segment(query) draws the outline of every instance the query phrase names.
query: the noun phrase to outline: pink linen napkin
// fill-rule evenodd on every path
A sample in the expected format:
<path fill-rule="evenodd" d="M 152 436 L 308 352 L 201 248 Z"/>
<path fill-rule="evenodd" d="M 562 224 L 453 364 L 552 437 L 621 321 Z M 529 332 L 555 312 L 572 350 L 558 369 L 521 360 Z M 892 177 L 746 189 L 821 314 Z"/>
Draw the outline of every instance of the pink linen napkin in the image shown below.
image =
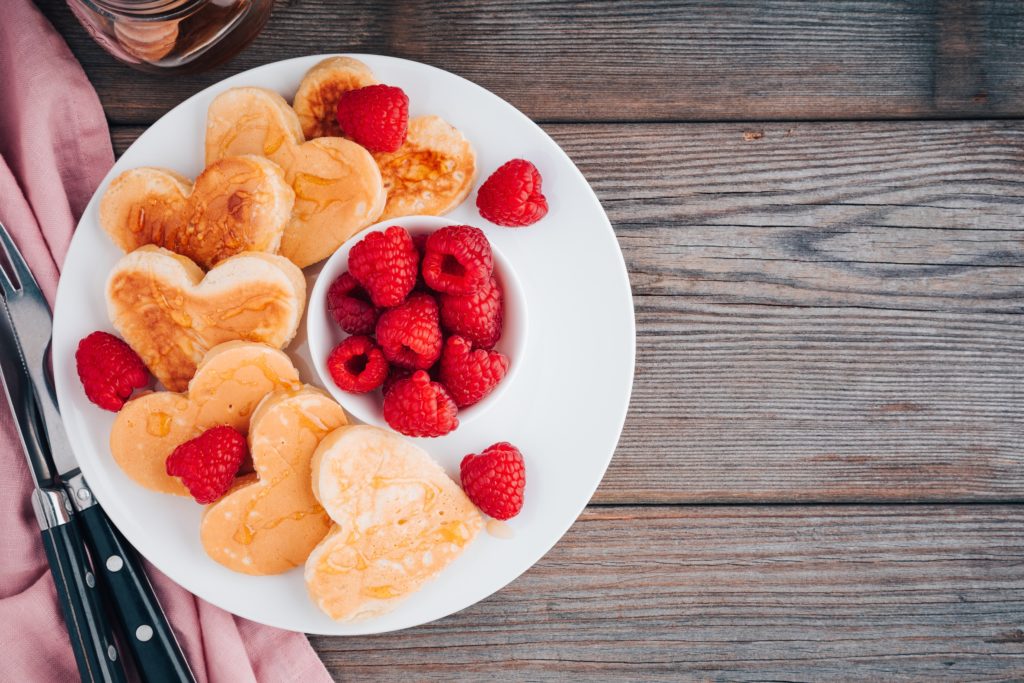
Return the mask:
<path fill-rule="evenodd" d="M 99 99 L 66 44 L 29 0 L 4 0 L 4 15 L 0 31 L 0 220 L 13 234 L 52 305 L 58 276 L 76 222 L 97 185 L 113 163 L 109 134 Z M 3 541 L 0 557 L 0 651 L 3 655 L 0 679 L 14 681 L 76 681 L 77 671 L 29 500 L 31 481 L 5 400 L 0 400 L 0 524 Z M 199 682 L 292 681 L 315 682 L 332 680 L 302 634 L 285 632 L 241 619 L 202 601 L 147 564 L 149 575 Z"/>

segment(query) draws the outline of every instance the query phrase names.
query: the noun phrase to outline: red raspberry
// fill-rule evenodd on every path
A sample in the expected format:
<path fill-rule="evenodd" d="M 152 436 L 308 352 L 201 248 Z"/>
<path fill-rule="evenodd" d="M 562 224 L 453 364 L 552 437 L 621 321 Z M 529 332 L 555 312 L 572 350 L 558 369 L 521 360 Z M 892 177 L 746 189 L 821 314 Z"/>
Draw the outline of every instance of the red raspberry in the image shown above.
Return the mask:
<path fill-rule="evenodd" d="M 230 488 L 247 453 L 245 437 L 231 426 L 217 426 L 207 430 L 197 437 L 178 446 L 166 460 L 166 471 L 168 475 L 180 478 L 197 503 L 208 504 L 220 499 Z"/>
<path fill-rule="evenodd" d="M 106 411 L 118 412 L 135 389 L 145 387 L 149 382 L 149 374 L 142 360 L 126 342 L 108 333 L 98 331 L 92 333 L 80 341 L 75 355 L 78 375 L 89 400 Z"/>
<path fill-rule="evenodd" d="M 522 509 L 526 479 L 525 463 L 519 450 L 510 443 L 501 442 L 492 445 L 478 455 L 472 454 L 465 456 L 460 465 L 460 471 L 462 486 L 469 499 L 486 514 L 496 519 L 507 520 L 517 515 Z"/>
<path fill-rule="evenodd" d="M 327 303 L 329 312 L 342 329 L 349 334 L 358 335 L 366 335 L 373 334 L 380 311 L 373 305 L 367 292 L 350 273 L 345 272 L 334 281 L 327 292 Z"/>
<path fill-rule="evenodd" d="M 397 306 L 404 301 L 415 285 L 418 271 L 419 258 L 409 233 L 403 227 L 393 226 L 384 231 L 376 231 L 367 235 L 351 249 L 348 262 L 349 272 L 368 292 L 375 306 L 385 308 Z"/>
<path fill-rule="evenodd" d="M 395 385 L 400 381 L 409 378 L 413 374 L 414 370 L 397 366 L 392 366 L 389 374 L 382 386 L 382 395 L 386 396 Z"/>
<path fill-rule="evenodd" d="M 412 294 L 404 304 L 384 312 L 379 319 L 376 330 L 377 340 L 386 358 L 394 364 L 415 369 L 426 369 L 432 366 L 441 355 L 443 339 L 439 324 L 439 315 L 437 303 L 431 295 L 417 292 Z"/>
<path fill-rule="evenodd" d="M 381 385 L 388 375 L 389 365 L 383 353 L 368 336 L 351 336 L 339 343 L 330 353 L 327 360 L 327 368 L 336 385 L 343 390 L 352 393 L 365 393 L 371 391 Z"/>
<path fill-rule="evenodd" d="M 422 273 L 426 284 L 436 291 L 459 295 L 470 295 L 484 285 L 493 272 L 493 257 L 490 245 L 485 235 L 480 229 L 465 225 L 444 227 L 431 234 L 426 243 L 426 252 L 423 258 Z"/>
<path fill-rule="evenodd" d="M 492 277 L 482 288 L 475 293 L 467 296 L 440 295 L 441 321 L 445 330 L 452 334 L 458 334 L 471 342 L 475 348 L 491 349 L 501 337 L 503 318 L 503 302 L 502 293 L 496 279 Z"/>
<path fill-rule="evenodd" d="M 509 359 L 499 352 L 480 349 L 472 350 L 471 343 L 456 334 L 447 339 L 440 363 L 439 379 L 460 409 L 475 404 L 491 392 L 506 375 L 509 367 Z"/>
<path fill-rule="evenodd" d="M 482 217 L 496 224 L 509 227 L 523 227 L 535 223 L 544 217 L 548 210 L 547 201 L 541 190 L 542 179 L 536 167 L 530 162 L 523 159 L 513 159 L 500 167 L 481 185 L 477 197 L 477 207 Z"/>
<path fill-rule="evenodd" d="M 457 407 L 443 386 L 436 382 L 432 382 L 426 371 L 418 370 L 410 378 L 398 381 L 384 397 L 383 412 L 385 420 L 393 429 L 407 436 L 422 437 L 437 437 L 451 432 L 458 426 Z"/>
<path fill-rule="evenodd" d="M 409 99 L 401 88 L 379 84 L 346 91 L 339 97 L 337 108 L 337 119 L 343 133 L 372 152 L 393 152 L 399 149 L 405 140 L 408 127 L 408 115 Z"/>

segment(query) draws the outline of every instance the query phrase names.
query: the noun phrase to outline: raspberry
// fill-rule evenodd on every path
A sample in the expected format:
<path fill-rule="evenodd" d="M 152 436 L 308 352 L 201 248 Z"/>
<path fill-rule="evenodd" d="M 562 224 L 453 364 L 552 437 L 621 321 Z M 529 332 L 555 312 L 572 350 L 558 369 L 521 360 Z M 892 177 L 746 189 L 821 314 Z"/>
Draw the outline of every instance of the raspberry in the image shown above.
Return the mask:
<path fill-rule="evenodd" d="M 398 381 L 384 397 L 383 412 L 385 420 L 393 429 L 407 436 L 422 437 L 437 437 L 451 432 L 458 426 L 457 407 L 443 386 L 436 382 L 432 382 L 426 371 L 418 370 L 410 378 Z"/>
<path fill-rule="evenodd" d="M 365 393 L 371 391 L 381 385 L 388 375 L 389 365 L 383 353 L 368 336 L 351 336 L 339 343 L 330 353 L 327 360 L 327 368 L 336 385 L 343 390 L 352 393 Z"/>
<path fill-rule="evenodd" d="M 389 374 L 382 386 L 382 395 L 386 396 L 395 385 L 400 381 L 409 378 L 413 374 L 414 370 L 397 366 L 392 366 Z"/>
<path fill-rule="evenodd" d="M 418 271 L 419 258 L 409 233 L 403 227 L 393 226 L 384 231 L 371 232 L 352 248 L 349 255 L 349 272 L 367 291 L 374 305 L 383 308 L 394 307 L 403 302 L 415 285 Z"/>
<path fill-rule="evenodd" d="M 337 107 L 337 117 L 338 123 L 344 134 L 372 152 L 394 152 L 400 148 L 406 137 L 408 126 L 408 98 L 401 88 L 379 84 L 347 91 L 341 94 Z"/>
<path fill-rule="evenodd" d="M 526 478 L 525 463 L 519 450 L 510 443 L 502 442 L 491 445 L 480 454 L 466 455 L 460 466 L 462 486 L 469 499 L 485 513 L 496 519 L 507 520 L 517 515 L 522 510 Z"/>
<path fill-rule="evenodd" d="M 474 350 L 468 341 L 458 335 L 447 338 L 440 364 L 440 380 L 460 409 L 475 404 L 491 392 L 506 375 L 509 367 L 509 359 L 499 352 L 480 349 Z"/>
<path fill-rule="evenodd" d="M 198 503 L 209 504 L 223 496 L 230 488 L 247 453 L 245 437 L 232 427 L 223 425 L 210 428 L 197 437 L 178 446 L 166 460 L 166 471 L 168 475 L 182 478 L 183 483 Z"/>
<path fill-rule="evenodd" d="M 380 317 L 376 330 L 377 341 L 388 361 L 401 366 L 416 369 L 426 369 L 432 366 L 441 355 L 443 340 L 439 324 L 439 315 L 437 303 L 431 295 L 424 293 L 414 293 L 402 305 L 384 312 Z"/>
<path fill-rule="evenodd" d="M 119 411 L 135 389 L 145 387 L 149 382 L 149 374 L 142 360 L 126 342 L 108 333 L 98 331 L 90 334 L 80 341 L 75 355 L 78 375 L 89 400 L 103 409 L 114 412 Z"/>
<path fill-rule="evenodd" d="M 426 284 L 436 291 L 459 295 L 471 294 L 483 286 L 491 275 L 493 268 L 493 257 L 490 245 L 481 229 L 465 225 L 444 227 L 431 234 L 426 243 L 426 252 L 423 258 L 422 273 Z"/>
<path fill-rule="evenodd" d="M 523 227 L 537 222 L 547 214 L 548 208 L 546 199 L 541 190 L 542 179 L 536 167 L 530 162 L 523 159 L 513 159 L 500 167 L 481 185 L 477 197 L 477 207 L 482 217 L 496 224 L 508 227 Z"/>
<path fill-rule="evenodd" d="M 445 294 L 440 295 L 441 321 L 446 331 L 467 338 L 476 348 L 491 349 L 501 337 L 503 317 L 503 302 L 502 293 L 496 279 L 492 277 L 482 288 L 475 293 L 467 296 L 456 296 Z"/>
<path fill-rule="evenodd" d="M 373 334 L 379 314 L 378 309 L 373 305 L 367 292 L 350 273 L 345 272 L 334 281 L 327 292 L 327 303 L 329 312 L 342 329 L 349 334 L 358 335 L 364 335 Z"/>

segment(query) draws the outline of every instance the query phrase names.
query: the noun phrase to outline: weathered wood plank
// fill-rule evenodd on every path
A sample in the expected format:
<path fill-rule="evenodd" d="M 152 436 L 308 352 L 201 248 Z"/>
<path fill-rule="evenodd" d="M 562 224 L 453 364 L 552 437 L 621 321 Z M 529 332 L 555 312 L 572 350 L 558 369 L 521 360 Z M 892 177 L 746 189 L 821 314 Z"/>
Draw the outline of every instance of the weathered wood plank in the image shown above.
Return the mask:
<path fill-rule="evenodd" d="M 492 680 L 496 681 L 813 680 L 1018 680 L 1024 676 L 1024 639 L 1019 618 L 1024 608 L 1024 519 L 1018 506 L 941 507 L 894 507 L 591 508 L 540 564 L 490 599 L 434 624 L 376 637 L 311 639 L 337 680 Z"/>
<path fill-rule="evenodd" d="M 547 125 L 548 131 L 570 152 L 596 189 L 617 229 L 634 285 L 638 332 L 638 361 L 631 411 L 615 458 L 595 502 L 850 501 L 1024 500 L 1024 267 L 1024 126 L 1009 122 L 744 125 Z M 113 131 L 119 150 L 139 132 L 134 128 Z"/>
<path fill-rule="evenodd" d="M 1019 315 L 881 311 L 868 309 L 693 304 L 683 297 L 637 297 L 638 358 L 631 409 L 616 455 L 595 500 L 602 502 L 838 501 L 1021 500 L 1024 496 L 1024 330 Z"/>
<path fill-rule="evenodd" d="M 611 126 L 547 126 L 595 187 L 618 232 L 636 294 L 685 296 L 691 302 L 978 312 L 1022 312 L 1024 303 L 1024 126 L 1020 122 L 978 122 L 825 123 Z"/>
<path fill-rule="evenodd" d="M 121 123 L 148 123 L 192 93 L 231 74 L 263 63 L 302 55 L 338 51 L 380 53 L 427 62 L 479 82 L 539 120 L 758 120 L 1021 116 L 1024 112 L 1024 7 L 1015 0 L 993 0 L 983 3 L 869 0 L 817 3 L 789 0 L 778 2 L 644 0 L 640 2 L 567 2 L 491 0 L 372 2 L 280 2 L 259 40 L 228 65 L 200 75 L 169 78 L 136 73 L 116 63 L 88 38 L 61 0 L 40 0 L 40 5 L 68 41 L 97 88 L 111 120 Z"/>

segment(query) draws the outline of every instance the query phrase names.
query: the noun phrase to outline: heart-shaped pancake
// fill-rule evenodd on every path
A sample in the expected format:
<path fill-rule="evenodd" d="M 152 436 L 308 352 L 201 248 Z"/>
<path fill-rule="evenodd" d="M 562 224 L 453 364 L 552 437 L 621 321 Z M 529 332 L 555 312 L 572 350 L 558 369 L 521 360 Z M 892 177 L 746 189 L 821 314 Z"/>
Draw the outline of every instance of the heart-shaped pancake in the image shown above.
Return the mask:
<path fill-rule="evenodd" d="M 410 215 L 443 215 L 461 204 L 473 187 L 476 175 L 476 156 L 473 147 L 463 134 L 438 116 L 421 116 L 410 120 L 406 140 L 397 151 L 380 153 L 374 155 L 381 172 L 387 196 L 387 202 L 379 221 Z"/>
<path fill-rule="evenodd" d="M 305 581 L 312 600 L 333 619 L 340 621 L 353 621 L 385 613 L 434 577 L 459 555 L 482 528 L 482 517 L 460 488 L 424 450 L 391 432 L 367 425 L 342 427 L 321 440 L 312 462 L 313 491 L 335 524 L 330 533 L 311 553 L 305 565 Z"/>
<path fill-rule="evenodd" d="M 127 253 L 145 244 L 155 244 L 185 256 L 207 269 L 223 259 L 245 251 L 276 252 L 293 210 L 294 193 L 280 168 L 265 158 L 253 155 L 224 158 L 208 166 L 197 178 L 194 185 L 187 178 L 169 170 L 145 167 L 126 171 L 112 181 L 102 198 L 99 211 L 101 225 L 115 243 Z"/>
<path fill-rule="evenodd" d="M 188 258 L 149 244 L 121 257 L 110 273 L 106 293 L 109 316 L 114 326 L 157 378 L 171 391 L 183 391 L 194 374 L 198 363 L 211 348 L 226 341 L 238 340 L 261 342 L 281 349 L 294 337 L 305 303 L 305 281 L 301 271 L 287 259 L 273 254 L 245 252 L 222 261 L 206 274 Z"/>
<path fill-rule="evenodd" d="M 329 256 L 349 237 L 375 221 L 383 210 L 386 198 L 380 172 L 372 156 L 360 145 L 342 138 L 324 137 L 305 142 L 298 118 L 282 97 L 273 91 L 252 87 L 229 89 L 212 100 L 208 110 L 206 140 L 206 161 L 208 165 L 219 159 L 244 154 L 263 155 L 280 166 L 295 193 L 295 202 L 291 219 L 284 233 L 279 252 L 300 267 L 308 266 Z"/>
<path fill-rule="evenodd" d="M 166 474 L 166 459 L 176 447 L 214 426 L 228 425 L 246 434 L 254 408 L 265 396 L 277 390 L 294 390 L 300 387 L 298 371 L 282 351 L 263 344 L 233 341 L 214 346 L 202 359 L 186 393 L 154 392 L 128 401 L 117 415 L 111 431 L 110 446 L 114 459 L 127 475 L 142 486 L 159 492 L 187 496 L 188 492 L 179 479 Z"/>
<path fill-rule="evenodd" d="M 329 517 L 313 495 L 311 487 L 311 462 L 315 449 L 326 434 L 347 423 L 343 409 L 321 390 L 306 386 L 296 391 L 279 391 L 265 397 L 252 414 L 248 437 L 255 474 L 240 479 L 228 494 L 206 508 L 200 528 L 200 538 L 207 553 L 216 561 L 232 570 L 253 575 L 277 574 L 303 564 L 312 550 L 326 536 L 331 524 Z"/>
<path fill-rule="evenodd" d="M 338 56 L 325 59 L 310 69 L 302 79 L 293 101 L 293 108 L 299 120 L 306 140 L 328 136 L 341 137 L 342 133 L 336 115 L 338 101 L 342 93 L 378 83 L 370 68 L 361 61 L 348 57 Z"/>
<path fill-rule="evenodd" d="M 463 134 L 438 116 L 421 116 L 410 120 L 406 142 L 395 152 L 373 154 L 381 171 L 388 202 L 378 221 L 409 215 L 443 215 L 460 204 L 471 191 L 476 175 L 476 157 L 472 146 Z M 337 121 L 337 103 L 342 93 L 377 83 L 368 66 L 356 59 L 341 56 L 324 59 L 306 73 L 295 96 L 293 105 L 306 139 L 324 136 L 344 136 Z"/>

